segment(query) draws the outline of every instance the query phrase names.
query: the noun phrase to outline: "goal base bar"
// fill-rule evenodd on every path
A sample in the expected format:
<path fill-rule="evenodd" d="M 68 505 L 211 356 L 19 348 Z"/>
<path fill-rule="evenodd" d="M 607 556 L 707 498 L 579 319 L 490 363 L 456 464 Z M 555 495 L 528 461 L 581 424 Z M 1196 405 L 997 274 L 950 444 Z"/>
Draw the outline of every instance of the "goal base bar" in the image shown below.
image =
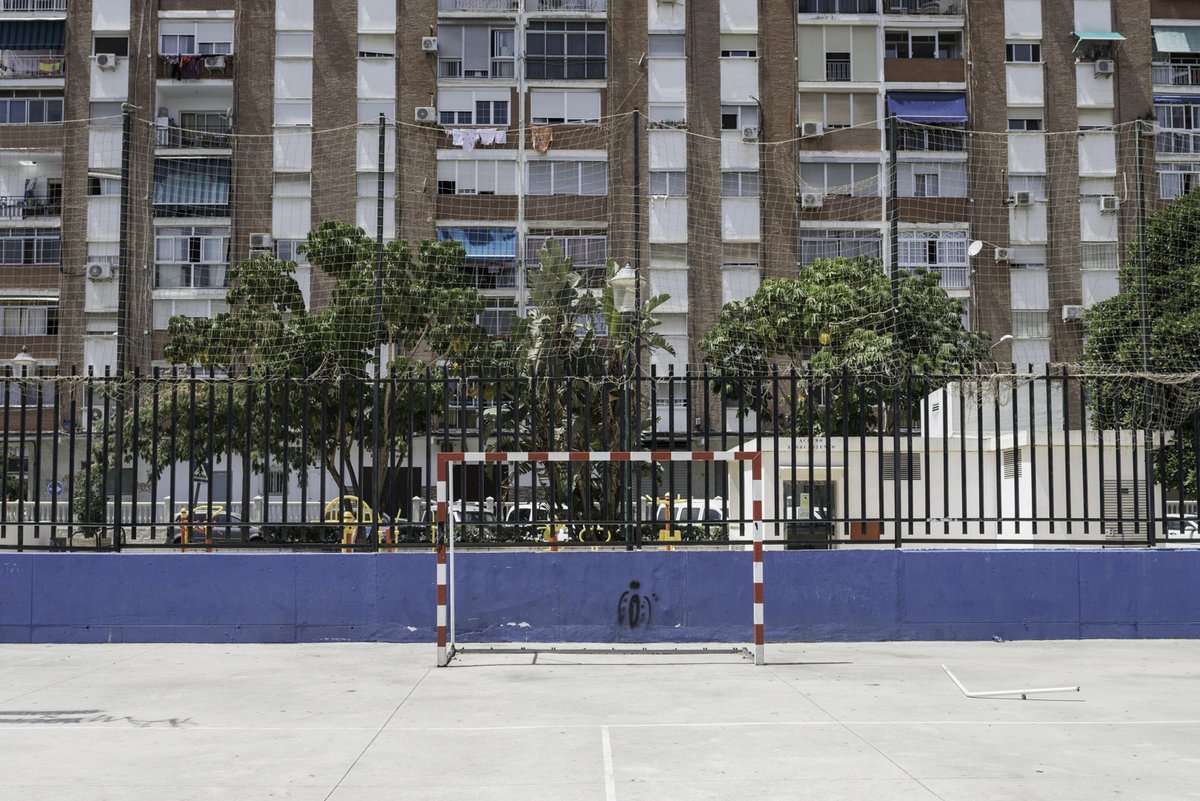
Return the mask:
<path fill-rule="evenodd" d="M 631 647 L 627 646 L 591 647 L 537 645 L 525 646 L 499 645 L 501 646 L 452 646 L 448 648 L 446 656 L 446 665 L 458 655 L 482 653 L 515 655 L 528 654 L 614 655 L 737 655 L 761 664 L 756 658 L 755 651 L 750 647 L 742 646 L 709 647 L 663 646 Z"/>

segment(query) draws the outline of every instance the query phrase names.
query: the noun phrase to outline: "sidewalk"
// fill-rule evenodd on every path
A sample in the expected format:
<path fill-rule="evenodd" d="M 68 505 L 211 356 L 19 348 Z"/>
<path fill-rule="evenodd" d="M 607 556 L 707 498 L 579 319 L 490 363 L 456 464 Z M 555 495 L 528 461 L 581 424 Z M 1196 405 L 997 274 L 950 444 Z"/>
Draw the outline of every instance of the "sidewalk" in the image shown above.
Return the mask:
<path fill-rule="evenodd" d="M 765 668 L 727 654 L 654 656 L 466 653 L 445 669 L 435 669 L 433 644 L 197 645 L 4 645 L 0 651 L 0 798 L 27 801 L 112 801 L 451 799 L 662 801 L 666 799 L 912 799 L 982 801 L 1005 799 L 1200 799 L 1200 641 L 1090 641 L 1059 642 L 819 644 L 769 645 Z M 945 663 L 971 691 L 1079 684 L 1080 693 L 993 700 L 966 698 L 943 671 Z"/>

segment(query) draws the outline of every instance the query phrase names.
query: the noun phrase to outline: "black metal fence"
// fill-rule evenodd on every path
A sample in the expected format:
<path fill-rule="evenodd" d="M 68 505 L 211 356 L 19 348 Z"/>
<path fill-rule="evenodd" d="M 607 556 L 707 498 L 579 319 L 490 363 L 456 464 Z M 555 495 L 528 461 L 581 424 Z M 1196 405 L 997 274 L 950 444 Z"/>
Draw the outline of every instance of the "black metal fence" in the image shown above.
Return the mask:
<path fill-rule="evenodd" d="M 655 451 L 650 468 L 623 463 L 496 463 L 455 467 L 453 511 L 459 541 L 466 547 L 742 548 L 753 536 L 751 485 L 740 462 L 671 458 L 671 452 L 758 451 L 764 455 L 763 526 L 767 544 L 790 548 L 911 547 L 1015 545 L 1152 546 L 1200 540 L 1195 521 L 1195 476 L 1200 463 L 1200 420 L 1177 384 L 1081 374 L 1062 367 L 972 375 L 877 377 L 780 372 L 752 377 L 696 373 L 618 377 L 516 376 L 482 368 L 466 376 L 437 372 L 379 379 L 314 380 L 249 372 L 229 376 L 176 371 L 124 378 L 97 376 L 4 378 L 0 549 L 35 550 L 217 549 L 240 548 L 352 551 L 427 549 L 433 539 L 437 453 L 449 451 Z"/>

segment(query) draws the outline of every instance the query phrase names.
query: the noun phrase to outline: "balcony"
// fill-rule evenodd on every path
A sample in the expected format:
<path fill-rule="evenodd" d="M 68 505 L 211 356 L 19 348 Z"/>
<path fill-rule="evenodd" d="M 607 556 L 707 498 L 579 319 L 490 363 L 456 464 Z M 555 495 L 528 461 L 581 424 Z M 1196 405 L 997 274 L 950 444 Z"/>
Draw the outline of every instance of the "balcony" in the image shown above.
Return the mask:
<path fill-rule="evenodd" d="M 204 118 L 193 120 L 183 120 L 183 125 L 176 124 L 173 120 L 161 118 L 157 125 L 157 134 L 156 143 L 158 148 L 183 149 L 229 149 L 232 131 L 224 115 L 207 115 L 215 119 Z"/>
<path fill-rule="evenodd" d="M 515 60 L 511 58 L 500 58 L 498 59 L 491 59 L 488 68 L 475 70 L 469 69 L 464 71 L 462 59 L 438 59 L 438 77 L 448 79 L 466 78 L 471 79 L 515 79 Z"/>
<path fill-rule="evenodd" d="M 961 15 L 963 11 L 963 3 L 957 0 L 884 0 L 884 14 L 895 15 Z"/>
<path fill-rule="evenodd" d="M 1156 152 L 1160 154 L 1187 154 L 1200 153 L 1200 131 L 1190 130 L 1160 130 L 1156 135 Z"/>
<path fill-rule="evenodd" d="M 532 13 L 549 13 L 556 12 L 579 13 L 605 13 L 607 9 L 607 0 L 527 0 L 527 10 Z"/>
<path fill-rule="evenodd" d="M 26 51 L 0 51 L 0 79 L 13 79 L 64 78 L 66 60 L 64 54 L 51 52 L 33 53 Z"/>
<path fill-rule="evenodd" d="M 223 263 L 209 264 L 188 263 L 176 264 L 157 263 L 155 267 L 155 289 L 178 289 L 183 288 L 206 289 L 223 289 L 229 287 L 229 272 L 228 265 Z"/>
<path fill-rule="evenodd" d="M 221 55 L 161 55 L 157 56 L 157 79 L 180 81 L 207 79 L 208 80 L 231 80 L 234 76 L 234 56 L 229 54 Z"/>
<path fill-rule="evenodd" d="M 41 198 L 35 198 L 20 196 L 0 196 L 0 221 L 7 221 L 56 217 L 61 215 L 61 197 Z"/>
<path fill-rule="evenodd" d="M 950 151 L 966 151 L 966 133 L 963 129 L 932 126 L 899 125 L 897 129 L 898 136 L 897 149 L 903 151 L 941 152 Z"/>
<path fill-rule="evenodd" d="M 837 82 L 847 82 L 851 80 L 851 63 L 848 61 L 826 61 L 826 81 Z"/>
<path fill-rule="evenodd" d="M 1200 86 L 1200 64 L 1153 64 L 1152 69 L 1152 84 L 1157 85 L 1180 86 Z"/>
<path fill-rule="evenodd" d="M 438 10 L 450 12 L 457 11 L 467 11 L 514 12 L 518 10 L 519 0 L 438 0 Z"/>
<path fill-rule="evenodd" d="M 878 13 L 878 0 L 798 0 L 798 14 L 871 14 Z"/>
<path fill-rule="evenodd" d="M 926 266 L 930 273 L 939 275 L 939 287 L 945 290 L 962 290 L 970 288 L 970 269 L 966 267 L 950 267 Z"/>
<path fill-rule="evenodd" d="M 68 4 L 66 0 L 0 0 L 0 14 L 10 13 L 19 14 L 38 13 L 42 12 L 53 13 L 66 13 Z"/>

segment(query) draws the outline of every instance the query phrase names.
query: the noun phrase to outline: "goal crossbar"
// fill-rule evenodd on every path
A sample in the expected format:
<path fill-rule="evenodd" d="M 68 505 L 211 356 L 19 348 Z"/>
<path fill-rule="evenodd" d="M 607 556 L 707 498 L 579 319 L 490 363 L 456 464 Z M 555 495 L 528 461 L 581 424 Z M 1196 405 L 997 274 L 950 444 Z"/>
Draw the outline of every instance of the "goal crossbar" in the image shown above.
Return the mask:
<path fill-rule="evenodd" d="M 672 461 L 717 462 L 746 462 L 751 468 L 750 486 L 753 538 L 751 579 L 753 584 L 753 654 L 755 665 L 765 664 L 764 594 L 763 589 L 763 517 L 762 452 L 706 451 L 464 451 L 438 453 L 436 479 L 436 519 L 438 524 L 436 579 L 437 667 L 448 666 L 456 651 L 453 608 L 455 521 L 449 511 L 453 496 L 453 465 L 462 464 L 501 463 L 624 463 Z"/>

